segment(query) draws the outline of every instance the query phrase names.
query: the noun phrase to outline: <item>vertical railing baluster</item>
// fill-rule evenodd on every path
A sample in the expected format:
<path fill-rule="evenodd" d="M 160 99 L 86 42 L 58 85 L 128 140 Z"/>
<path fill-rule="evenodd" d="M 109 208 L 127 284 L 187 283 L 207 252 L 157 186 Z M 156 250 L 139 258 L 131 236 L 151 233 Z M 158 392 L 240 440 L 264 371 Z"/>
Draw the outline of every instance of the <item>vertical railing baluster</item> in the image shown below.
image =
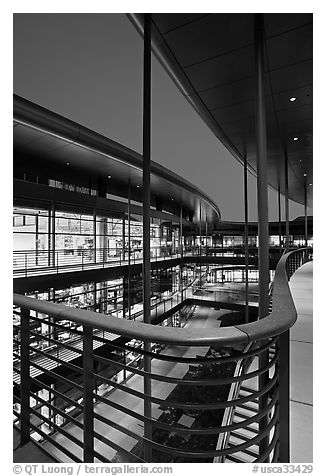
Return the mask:
<path fill-rule="evenodd" d="M 83 381 L 84 385 L 83 398 L 84 418 L 83 433 L 83 453 L 84 451 L 83 462 L 86 463 L 94 462 L 94 421 L 93 398 L 94 379 L 93 364 L 93 330 L 91 326 L 85 325 L 83 327 Z"/>
<path fill-rule="evenodd" d="M 21 408 L 21 433 L 20 446 L 25 445 L 30 439 L 30 363 L 29 343 L 30 337 L 30 311 L 26 308 L 21 308 L 21 360 L 20 364 L 21 376 L 21 384 L 20 388 L 21 392 L 20 398 Z"/>

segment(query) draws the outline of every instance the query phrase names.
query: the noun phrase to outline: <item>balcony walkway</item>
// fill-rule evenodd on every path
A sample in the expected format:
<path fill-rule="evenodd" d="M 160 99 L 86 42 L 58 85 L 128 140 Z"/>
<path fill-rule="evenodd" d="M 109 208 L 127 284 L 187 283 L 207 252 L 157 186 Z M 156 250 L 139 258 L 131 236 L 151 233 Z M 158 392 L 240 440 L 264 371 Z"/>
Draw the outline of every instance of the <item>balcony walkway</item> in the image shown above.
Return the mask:
<path fill-rule="evenodd" d="M 290 331 L 290 448 L 291 462 L 308 463 L 313 461 L 313 304 L 312 300 L 313 282 L 313 262 L 308 262 L 301 267 L 295 272 L 290 281 L 290 287 L 298 315 L 297 321 Z"/>

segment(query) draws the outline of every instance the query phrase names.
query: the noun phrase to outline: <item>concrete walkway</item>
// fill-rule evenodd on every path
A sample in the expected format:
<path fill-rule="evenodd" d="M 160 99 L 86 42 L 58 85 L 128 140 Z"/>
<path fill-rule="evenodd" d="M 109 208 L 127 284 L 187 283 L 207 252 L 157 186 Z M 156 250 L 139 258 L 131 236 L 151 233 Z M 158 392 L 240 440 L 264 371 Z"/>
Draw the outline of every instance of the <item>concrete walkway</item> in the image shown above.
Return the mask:
<path fill-rule="evenodd" d="M 291 462 L 308 463 L 313 461 L 313 297 L 313 262 L 308 262 L 297 270 L 292 277 L 289 284 L 298 315 L 297 321 L 290 331 L 290 454 Z"/>

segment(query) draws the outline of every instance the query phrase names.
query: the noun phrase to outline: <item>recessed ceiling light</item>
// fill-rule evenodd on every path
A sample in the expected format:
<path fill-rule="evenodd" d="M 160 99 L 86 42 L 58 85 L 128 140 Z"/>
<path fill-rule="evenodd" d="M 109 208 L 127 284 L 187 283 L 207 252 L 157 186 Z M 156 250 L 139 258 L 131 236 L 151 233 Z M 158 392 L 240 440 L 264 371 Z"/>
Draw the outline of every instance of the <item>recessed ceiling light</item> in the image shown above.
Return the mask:
<path fill-rule="evenodd" d="M 69 166 L 71 164 L 68 162 L 65 164 Z"/>
<path fill-rule="evenodd" d="M 138 186 L 137 184 L 137 188 L 140 188 L 139 184 Z"/>
<path fill-rule="evenodd" d="M 309 186 L 312 186 L 312 183 L 310 183 Z"/>
<path fill-rule="evenodd" d="M 294 137 L 293 140 L 296 141 L 300 139 L 298 137 Z"/>
<path fill-rule="evenodd" d="M 109 180 L 111 177 L 111 175 L 108 175 Z"/>
<path fill-rule="evenodd" d="M 174 201 L 173 197 L 171 200 Z"/>
<path fill-rule="evenodd" d="M 294 102 L 297 98 L 296 97 L 292 97 L 288 100 L 290 100 L 290 102 Z"/>
<path fill-rule="evenodd" d="M 308 175 L 305 173 L 304 176 L 305 177 Z"/>

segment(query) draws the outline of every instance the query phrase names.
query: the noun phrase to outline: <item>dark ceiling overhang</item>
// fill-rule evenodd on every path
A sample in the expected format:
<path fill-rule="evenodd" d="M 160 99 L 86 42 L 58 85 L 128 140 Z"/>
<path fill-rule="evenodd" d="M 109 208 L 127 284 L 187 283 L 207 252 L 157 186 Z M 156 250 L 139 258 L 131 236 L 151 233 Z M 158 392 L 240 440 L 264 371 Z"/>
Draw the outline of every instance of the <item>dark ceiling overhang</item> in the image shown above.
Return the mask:
<path fill-rule="evenodd" d="M 221 221 L 213 232 L 216 235 L 236 235 L 245 236 L 245 223 L 241 222 L 233 222 Z M 305 237 L 305 216 L 302 217 L 297 217 L 296 219 L 289 222 L 289 234 L 292 235 Z M 272 235 L 286 235 L 286 222 L 282 222 L 269 222 L 269 234 Z M 248 232 L 250 236 L 258 236 L 258 222 L 248 222 Z M 307 228 L 308 236 L 313 235 L 313 217 L 308 215 L 307 220 Z"/>
<path fill-rule="evenodd" d="M 128 185 L 130 180 L 133 200 L 142 202 L 142 156 L 134 151 L 91 130 L 14 94 L 14 164 L 19 161 L 24 165 L 24 159 L 28 170 L 34 160 L 36 166 L 46 170 L 60 171 L 61 177 L 66 177 L 67 181 L 82 175 L 100 179 L 119 195 L 125 198 L 128 194 Z M 151 166 L 151 186 L 152 204 L 159 198 L 160 208 L 174 215 L 178 216 L 180 212 L 180 205 L 192 215 L 194 224 L 198 222 L 200 215 L 203 221 L 207 221 L 210 229 L 220 220 L 220 212 L 218 207 L 207 195 L 192 184 L 166 168 L 152 161 Z"/>
<path fill-rule="evenodd" d="M 254 37 L 254 14 L 152 14 L 152 50 L 182 93 L 216 136 L 236 159 L 242 164 L 246 153 L 250 172 L 256 175 L 255 102 Z M 304 205 L 306 187 L 308 206 L 312 206 L 312 186 L 313 174 L 312 151 L 312 83 L 313 79 L 312 56 L 312 14 L 308 13 L 264 14 L 266 59 L 265 66 L 268 164 L 268 184 L 285 194 L 285 155 L 288 159 L 289 198 Z M 129 14 L 128 17 L 143 36 L 143 14 Z M 290 101 L 290 97 L 296 97 L 295 101 Z"/>

